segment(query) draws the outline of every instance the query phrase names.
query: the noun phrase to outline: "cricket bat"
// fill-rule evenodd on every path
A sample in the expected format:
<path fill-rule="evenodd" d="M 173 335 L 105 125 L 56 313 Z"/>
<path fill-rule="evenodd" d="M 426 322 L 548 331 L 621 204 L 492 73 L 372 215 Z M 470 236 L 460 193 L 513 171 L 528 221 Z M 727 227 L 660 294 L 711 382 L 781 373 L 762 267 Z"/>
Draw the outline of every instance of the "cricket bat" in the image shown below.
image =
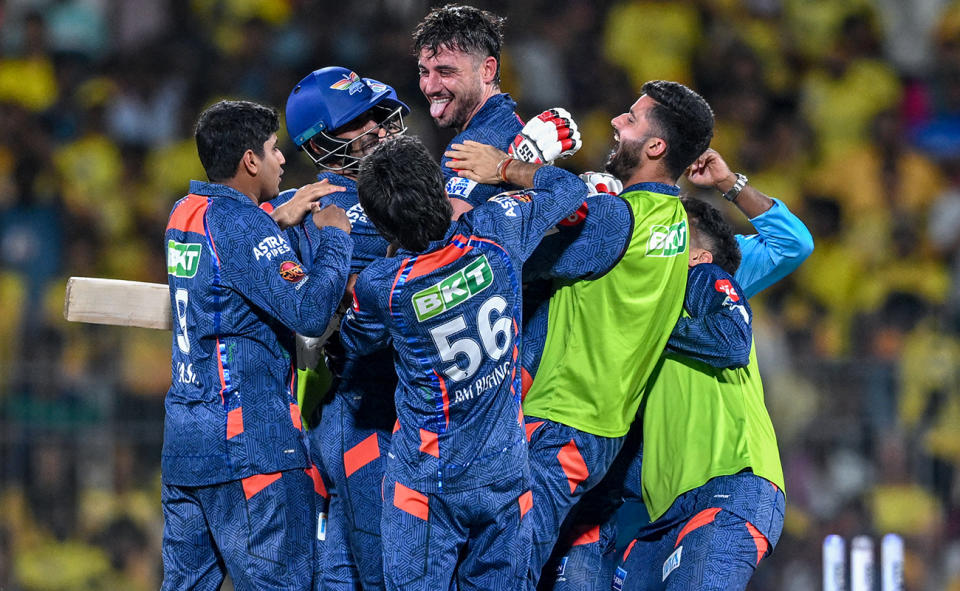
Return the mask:
<path fill-rule="evenodd" d="M 64 315 L 67 321 L 172 330 L 172 321 L 169 289 L 166 284 L 150 283 L 125 280 L 83 277 L 69 277 L 65 294 Z"/>

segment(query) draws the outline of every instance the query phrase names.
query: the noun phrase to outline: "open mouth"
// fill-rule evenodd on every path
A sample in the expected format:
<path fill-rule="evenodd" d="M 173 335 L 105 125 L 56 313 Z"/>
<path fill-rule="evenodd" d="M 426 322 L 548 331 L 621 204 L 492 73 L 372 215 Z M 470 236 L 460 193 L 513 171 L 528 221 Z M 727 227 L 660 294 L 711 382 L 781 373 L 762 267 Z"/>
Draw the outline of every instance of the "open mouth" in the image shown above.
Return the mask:
<path fill-rule="evenodd" d="M 434 118 L 438 118 L 442 116 L 448 106 L 452 101 L 452 97 L 439 97 L 430 99 L 430 115 Z"/>

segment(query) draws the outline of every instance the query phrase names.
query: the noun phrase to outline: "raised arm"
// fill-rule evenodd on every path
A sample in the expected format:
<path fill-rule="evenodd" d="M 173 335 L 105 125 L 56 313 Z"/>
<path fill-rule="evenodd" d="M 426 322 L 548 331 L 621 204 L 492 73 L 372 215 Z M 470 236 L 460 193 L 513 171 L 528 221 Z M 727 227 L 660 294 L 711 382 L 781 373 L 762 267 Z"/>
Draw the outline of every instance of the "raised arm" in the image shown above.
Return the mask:
<path fill-rule="evenodd" d="M 695 185 L 713 188 L 720 192 L 748 217 L 758 234 L 736 236 L 742 256 L 741 264 L 735 275 L 743 290 L 743 295 L 748 299 L 791 273 L 812 253 L 814 246 L 812 236 L 804 224 L 779 200 L 770 198 L 754 187 L 743 177 L 732 172 L 727 164 L 715 150 L 709 149 L 687 170 L 687 177 Z"/>

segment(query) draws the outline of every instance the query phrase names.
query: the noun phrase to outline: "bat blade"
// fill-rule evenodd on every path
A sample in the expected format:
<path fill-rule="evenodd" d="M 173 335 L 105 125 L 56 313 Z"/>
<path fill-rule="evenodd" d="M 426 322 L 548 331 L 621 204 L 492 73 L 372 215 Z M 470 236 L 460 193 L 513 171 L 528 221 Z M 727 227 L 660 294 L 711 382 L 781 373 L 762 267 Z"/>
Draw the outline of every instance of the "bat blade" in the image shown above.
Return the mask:
<path fill-rule="evenodd" d="M 70 277 L 66 286 L 64 313 L 66 321 L 171 330 L 172 322 L 169 290 L 166 284 L 150 283 L 125 280 L 83 277 Z"/>

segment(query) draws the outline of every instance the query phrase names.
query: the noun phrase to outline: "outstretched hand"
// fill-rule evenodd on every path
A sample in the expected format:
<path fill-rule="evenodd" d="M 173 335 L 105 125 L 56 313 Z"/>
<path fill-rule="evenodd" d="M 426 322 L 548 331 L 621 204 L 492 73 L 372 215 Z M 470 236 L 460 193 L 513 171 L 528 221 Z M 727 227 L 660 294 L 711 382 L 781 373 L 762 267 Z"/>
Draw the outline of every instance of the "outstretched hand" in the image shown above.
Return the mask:
<path fill-rule="evenodd" d="M 496 185 L 502 182 L 498 175 L 497 166 L 509 155 L 495 147 L 467 139 L 463 144 L 452 144 L 444 155 L 451 159 L 446 165 L 457 172 L 458 176 L 466 178 L 482 184 Z"/>
<path fill-rule="evenodd" d="M 346 189 L 342 186 L 330 184 L 326 178 L 321 181 L 306 185 L 297 190 L 293 197 L 288 201 L 274 209 L 270 215 L 282 230 L 299 224 L 312 209 L 313 205 L 325 196 L 335 192 L 340 192 Z"/>

